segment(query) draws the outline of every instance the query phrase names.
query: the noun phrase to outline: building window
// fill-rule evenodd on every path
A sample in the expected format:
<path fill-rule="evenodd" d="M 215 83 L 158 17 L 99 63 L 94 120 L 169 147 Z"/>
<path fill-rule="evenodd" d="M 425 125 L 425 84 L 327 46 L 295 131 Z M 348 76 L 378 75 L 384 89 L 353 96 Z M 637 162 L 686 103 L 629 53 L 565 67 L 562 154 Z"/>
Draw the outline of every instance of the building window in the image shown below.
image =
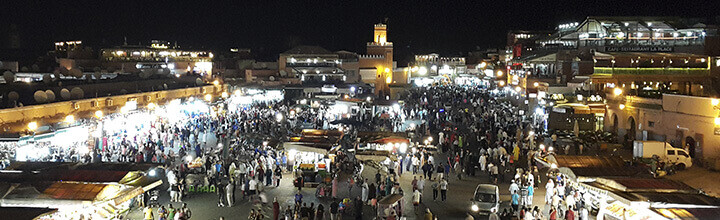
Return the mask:
<path fill-rule="evenodd" d="M 654 121 L 648 121 L 648 127 L 654 127 L 655 123 Z"/>

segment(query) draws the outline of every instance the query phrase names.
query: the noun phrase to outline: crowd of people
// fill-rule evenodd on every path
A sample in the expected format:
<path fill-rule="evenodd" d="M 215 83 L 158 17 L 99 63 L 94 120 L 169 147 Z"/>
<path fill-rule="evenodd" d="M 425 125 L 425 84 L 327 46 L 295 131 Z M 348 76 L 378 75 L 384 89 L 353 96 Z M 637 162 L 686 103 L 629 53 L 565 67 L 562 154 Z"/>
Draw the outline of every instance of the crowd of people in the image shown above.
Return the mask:
<path fill-rule="evenodd" d="M 140 120 L 151 112 L 146 110 L 124 115 L 107 116 L 104 123 L 116 123 L 104 135 L 94 153 L 98 160 L 109 162 L 140 162 L 164 164 L 169 185 L 170 203 L 153 209 L 148 203 L 149 194 L 143 194 L 139 199 L 147 219 L 188 219 L 191 213 L 183 201 L 196 189 L 211 185 L 217 195 L 217 207 L 232 207 L 246 200 L 259 205 L 250 211 L 247 219 L 337 219 L 348 218 L 363 219 L 365 209 L 372 209 L 385 219 L 399 219 L 411 212 L 405 205 L 405 199 L 410 199 L 415 216 L 432 216 L 432 212 L 422 205 L 429 201 L 448 201 L 449 181 L 460 181 L 469 176 L 487 175 L 492 183 L 510 183 L 511 209 L 491 213 L 491 218 L 544 219 L 543 213 L 532 203 L 535 189 L 540 185 L 540 174 L 533 158 L 539 151 L 537 147 L 542 129 L 519 113 L 519 109 L 506 101 L 499 100 L 486 90 L 480 87 L 434 86 L 409 89 L 403 108 L 386 118 L 383 112 L 369 118 L 363 129 L 399 131 L 405 119 L 423 121 L 408 132 L 413 141 L 427 140 L 437 146 L 437 152 L 426 149 L 398 153 L 398 160 L 387 165 L 387 172 L 376 171 L 374 178 L 364 178 L 352 168 L 350 173 L 332 166 L 321 176 L 309 178 L 289 161 L 293 160 L 278 145 L 294 134 L 294 129 L 302 127 L 329 128 L 327 108 L 303 110 L 287 101 L 268 101 L 239 106 L 236 111 L 216 110 L 204 112 L 185 111 L 178 120 L 160 115 L 149 120 Z M 580 203 L 583 193 L 569 188 L 566 178 L 559 177 L 546 182 L 546 203 L 552 207 L 548 218 L 587 216 L 587 205 Z M 267 191 L 279 187 L 284 175 L 292 175 L 297 189 L 293 205 L 284 205 L 276 199 L 269 201 Z M 328 198 L 325 203 L 304 202 L 302 189 L 310 179 L 318 184 L 315 195 L 319 198 Z M 401 201 L 394 206 L 380 207 L 377 201 L 394 194 L 402 195 Z M 404 174 L 412 174 L 411 190 L 401 187 L 400 178 Z M 353 159 L 341 149 L 334 163 L 342 164 Z M 344 199 L 338 192 L 341 184 L 346 185 L 349 192 Z M 7 157 L 11 154 L 5 151 L 13 146 L 0 145 L 0 155 Z M 172 203 L 183 203 L 182 208 L 173 208 Z M 428 185 L 433 196 L 424 196 Z M 1 158 L 0 166 L 5 167 L 7 158 Z M 354 186 L 358 188 L 359 196 L 352 195 Z M 350 134 L 359 130 L 359 126 L 351 129 Z"/>

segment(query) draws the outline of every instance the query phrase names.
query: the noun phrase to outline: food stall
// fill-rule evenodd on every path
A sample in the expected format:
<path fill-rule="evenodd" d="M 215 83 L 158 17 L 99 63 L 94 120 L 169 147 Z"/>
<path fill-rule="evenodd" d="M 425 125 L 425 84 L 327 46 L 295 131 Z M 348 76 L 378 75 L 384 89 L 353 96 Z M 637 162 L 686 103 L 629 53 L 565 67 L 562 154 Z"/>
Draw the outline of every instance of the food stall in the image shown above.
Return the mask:
<path fill-rule="evenodd" d="M 301 136 L 297 137 L 293 137 L 282 145 L 288 159 L 288 164 L 293 164 L 293 170 L 299 170 L 307 182 L 318 182 L 321 180 L 316 177 L 323 177 L 332 170 L 331 164 L 334 160 L 336 151 L 339 147 L 339 140 L 344 136 L 342 132 L 334 130 L 326 130 L 306 129 L 301 132 Z"/>
<path fill-rule="evenodd" d="M 402 200 L 403 196 L 400 194 L 393 194 L 386 196 L 379 200 L 377 204 L 377 218 L 384 219 L 395 214 L 402 213 L 403 207 Z M 398 217 L 400 216 L 395 216 Z"/>
<path fill-rule="evenodd" d="M 67 163 L 37 164 L 13 165 L 18 169 L 14 172 L 4 174 L 3 178 L 22 180 L 17 183 L 0 183 L 0 206 L 5 207 L 40 208 L 58 209 L 56 211 L 47 213 L 36 218 L 41 220 L 60 219 L 78 219 L 79 215 L 89 219 L 118 219 L 128 211 L 135 198 L 142 193 L 147 192 L 158 186 L 162 185 L 163 181 L 155 177 L 148 176 L 145 171 L 131 171 L 123 170 L 115 165 L 76 165 L 74 169 L 66 169 Z M 30 167 L 36 167 L 39 169 L 31 171 L 26 169 Z"/>

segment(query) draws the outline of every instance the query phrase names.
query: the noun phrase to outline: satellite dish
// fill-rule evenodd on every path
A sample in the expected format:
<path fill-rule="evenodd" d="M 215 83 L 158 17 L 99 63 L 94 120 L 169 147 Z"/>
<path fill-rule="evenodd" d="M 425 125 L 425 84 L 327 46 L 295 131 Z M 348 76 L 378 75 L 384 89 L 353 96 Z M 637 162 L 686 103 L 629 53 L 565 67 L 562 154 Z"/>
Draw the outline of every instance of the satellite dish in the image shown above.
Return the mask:
<path fill-rule="evenodd" d="M 17 92 L 13 91 L 12 91 L 8 93 L 8 100 L 11 101 L 17 101 L 19 98 L 19 94 Z"/>
<path fill-rule="evenodd" d="M 270 76 L 269 79 L 271 81 L 275 81 L 275 77 L 274 76 Z"/>
<path fill-rule="evenodd" d="M 52 82 L 52 76 L 51 78 L 50 74 L 43 74 L 42 79 L 43 82 L 47 84 Z"/>
<path fill-rule="evenodd" d="M 67 88 L 63 88 L 60 93 L 62 99 L 65 100 L 69 100 L 71 98 L 71 94 L 69 90 Z"/>
<path fill-rule="evenodd" d="M 16 77 L 14 73 L 10 71 L 5 71 L 3 75 L 3 77 L 6 83 L 11 83 L 15 82 Z"/>
<path fill-rule="evenodd" d="M 47 100 L 47 95 L 44 91 L 40 90 L 39 90 L 35 92 L 34 95 L 35 102 L 40 103 L 45 103 Z"/>
<path fill-rule="evenodd" d="M 81 88 L 77 87 L 73 87 L 70 92 L 72 100 L 73 99 L 82 99 L 84 96 L 84 92 Z"/>
<path fill-rule="evenodd" d="M 163 87 L 166 91 L 168 89 L 168 85 L 167 84 L 163 84 Z"/>
<path fill-rule="evenodd" d="M 45 91 L 47 98 L 47 102 L 54 102 L 56 100 L 56 96 L 54 92 L 51 90 L 47 90 Z"/>

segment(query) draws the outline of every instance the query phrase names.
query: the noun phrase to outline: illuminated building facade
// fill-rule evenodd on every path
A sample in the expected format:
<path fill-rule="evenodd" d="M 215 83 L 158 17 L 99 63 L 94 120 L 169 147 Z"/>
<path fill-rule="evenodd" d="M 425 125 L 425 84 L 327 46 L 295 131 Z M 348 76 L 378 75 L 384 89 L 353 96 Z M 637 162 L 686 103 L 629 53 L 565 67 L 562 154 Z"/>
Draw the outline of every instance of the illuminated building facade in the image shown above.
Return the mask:
<path fill-rule="evenodd" d="M 323 48 L 316 46 L 299 46 L 280 54 L 278 62 L 279 68 L 281 72 L 280 75 L 286 75 L 290 77 L 296 77 L 300 78 L 303 84 L 309 84 L 326 83 L 330 84 L 339 83 L 343 83 L 349 79 L 341 67 L 341 60 L 338 54 L 329 51 Z"/>
<path fill-rule="evenodd" d="M 401 69 L 396 69 L 396 65 L 393 60 L 393 43 L 388 41 L 388 30 L 386 24 L 374 24 L 373 42 L 367 42 L 367 55 L 359 55 L 358 65 L 362 81 L 375 85 L 375 94 L 379 96 L 390 96 L 397 93 L 392 91 L 392 85 L 406 85 L 408 80 L 408 72 Z"/>
<path fill-rule="evenodd" d="M 189 72 L 193 72 L 201 74 L 212 74 L 212 65 L 213 53 L 208 51 L 192 51 L 182 50 L 175 46 L 171 46 L 169 42 L 153 40 L 150 46 L 123 45 L 114 48 L 102 49 L 100 53 L 101 61 L 104 68 L 112 68 L 126 72 L 135 72 L 142 69 L 168 69 L 174 74 L 179 74 Z"/>

